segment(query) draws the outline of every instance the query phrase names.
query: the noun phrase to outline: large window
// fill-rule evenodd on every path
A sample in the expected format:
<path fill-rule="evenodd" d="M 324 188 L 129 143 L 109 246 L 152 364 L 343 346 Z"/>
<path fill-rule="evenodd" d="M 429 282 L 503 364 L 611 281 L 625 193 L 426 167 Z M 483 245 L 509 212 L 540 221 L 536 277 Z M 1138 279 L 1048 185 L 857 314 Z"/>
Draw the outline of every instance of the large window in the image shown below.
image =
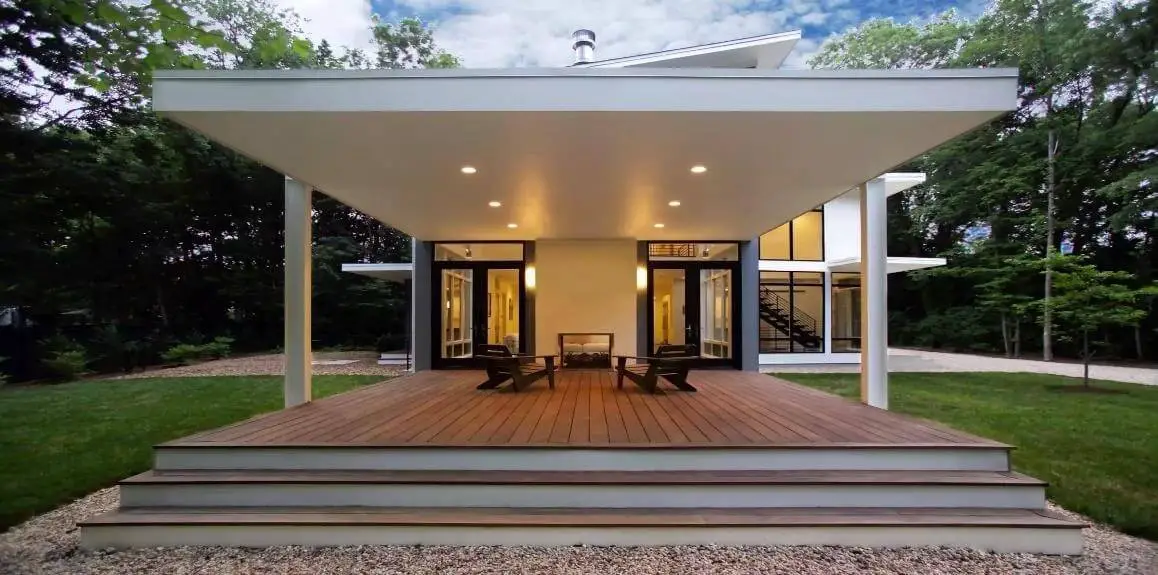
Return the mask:
<path fill-rule="evenodd" d="M 760 236 L 760 259 L 771 260 L 819 261 L 824 260 L 823 237 L 823 211 L 813 210 L 805 213 L 785 224 Z"/>
<path fill-rule="evenodd" d="M 824 278 L 822 273 L 788 272 L 766 272 L 760 273 L 759 302 L 760 326 L 760 353 L 822 353 L 824 349 Z"/>
<path fill-rule="evenodd" d="M 832 315 L 832 322 L 831 331 L 833 352 L 860 352 L 861 322 L 861 300 L 860 275 L 856 273 L 833 273 L 832 278 L 831 295 Z"/>

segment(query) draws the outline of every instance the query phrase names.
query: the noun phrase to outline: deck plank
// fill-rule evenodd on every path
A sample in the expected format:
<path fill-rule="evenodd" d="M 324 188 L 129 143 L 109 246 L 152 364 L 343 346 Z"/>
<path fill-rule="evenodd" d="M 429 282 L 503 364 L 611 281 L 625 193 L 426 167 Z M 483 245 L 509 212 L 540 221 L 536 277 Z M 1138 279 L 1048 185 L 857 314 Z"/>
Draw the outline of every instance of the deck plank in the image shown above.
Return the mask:
<path fill-rule="evenodd" d="M 695 393 L 679 392 L 664 384 L 662 394 L 648 394 L 629 384 L 618 391 L 611 370 L 561 370 L 556 376 L 556 390 L 538 384 L 517 394 L 505 389 L 480 391 L 474 387 L 486 377 L 479 371 L 428 371 L 384 382 L 169 442 L 168 445 L 401 445 L 459 446 L 514 445 L 652 446 L 784 446 L 821 445 L 972 446 L 1005 447 L 1001 444 L 924 420 L 877 409 L 768 376 L 747 372 L 715 370 L 694 370 L 689 380 L 701 390 Z"/>

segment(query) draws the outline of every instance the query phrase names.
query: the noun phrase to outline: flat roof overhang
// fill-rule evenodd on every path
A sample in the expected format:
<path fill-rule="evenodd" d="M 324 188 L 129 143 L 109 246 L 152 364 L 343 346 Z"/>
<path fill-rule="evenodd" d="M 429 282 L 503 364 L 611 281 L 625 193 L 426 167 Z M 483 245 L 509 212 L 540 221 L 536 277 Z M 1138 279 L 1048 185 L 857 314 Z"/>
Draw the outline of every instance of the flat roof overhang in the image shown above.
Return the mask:
<path fill-rule="evenodd" d="M 945 266 L 947 262 L 946 258 L 914 257 L 897 257 L 889 256 L 887 260 L 887 274 L 900 273 L 934 267 Z M 827 262 L 828 270 L 835 272 L 860 272 L 861 258 L 858 256 Z"/>
<path fill-rule="evenodd" d="M 341 268 L 343 272 L 352 273 L 369 277 L 380 280 L 401 283 L 411 279 L 413 272 L 413 263 L 343 263 Z"/>
<path fill-rule="evenodd" d="M 653 241 L 749 239 L 1015 107 L 1017 70 L 825 71 L 567 68 L 546 70 L 172 71 L 156 73 L 154 103 L 155 111 L 424 241 L 428 240 L 521 240 L 545 238 L 635 238 Z M 706 174 L 690 174 L 692 165 L 706 165 Z M 464 164 L 478 169 L 472 176 L 459 172 Z"/>

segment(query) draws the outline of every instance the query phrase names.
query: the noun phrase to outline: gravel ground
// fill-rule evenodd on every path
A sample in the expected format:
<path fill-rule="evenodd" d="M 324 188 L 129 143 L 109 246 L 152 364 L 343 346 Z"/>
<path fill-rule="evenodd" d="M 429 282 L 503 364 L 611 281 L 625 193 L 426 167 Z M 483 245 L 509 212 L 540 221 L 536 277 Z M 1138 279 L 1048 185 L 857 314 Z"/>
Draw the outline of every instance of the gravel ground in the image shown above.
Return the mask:
<path fill-rule="evenodd" d="M 116 377 L 116 379 L 164 377 L 214 376 L 279 375 L 284 374 L 284 356 L 279 354 L 231 358 L 206 362 L 193 365 L 144 371 Z M 337 365 L 315 364 L 313 368 L 313 374 L 326 375 L 397 375 L 403 372 L 402 366 L 379 366 L 376 361 L 377 354 L 371 352 L 315 352 L 315 361 L 341 360 L 345 359 L 358 360 L 352 363 Z"/>
<path fill-rule="evenodd" d="M 406 573 L 427 574 L 539 573 L 558 574 L 596 573 L 671 574 L 738 574 L 743 573 L 826 574 L 863 573 L 916 575 L 921 574 L 1128 574 L 1153 575 L 1158 572 L 1158 545 L 1095 526 L 1086 530 L 1086 553 L 1078 557 L 1059 557 L 1022 554 L 1000 554 L 941 548 L 890 550 L 826 547 L 561 547 L 555 548 L 410 546 L 320 548 L 284 547 L 261 549 L 198 547 L 140 549 L 120 552 L 79 550 L 77 521 L 116 507 L 118 499 L 117 488 L 108 488 L 32 520 L 0 536 L 0 573 L 5 575 L 54 574 L 184 575 L 189 574 L 382 574 Z"/>

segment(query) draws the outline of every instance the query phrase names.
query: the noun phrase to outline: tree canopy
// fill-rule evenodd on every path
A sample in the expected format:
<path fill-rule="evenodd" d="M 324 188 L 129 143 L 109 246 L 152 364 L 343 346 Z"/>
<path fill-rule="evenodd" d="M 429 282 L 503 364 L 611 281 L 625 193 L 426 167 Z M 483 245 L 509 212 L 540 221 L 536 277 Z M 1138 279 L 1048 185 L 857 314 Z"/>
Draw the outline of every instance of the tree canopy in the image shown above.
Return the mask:
<path fill-rule="evenodd" d="M 892 343 L 981 351 L 1040 351 L 1040 306 L 1028 306 L 1044 296 L 1039 263 L 1046 257 L 1049 178 L 1047 144 L 1051 130 L 1057 141 L 1052 244 L 1081 257 L 1107 278 L 1129 277 L 1127 284 L 1139 289 L 1155 282 L 1158 193 L 1158 116 L 1155 112 L 1155 57 L 1158 52 L 1158 3 L 1090 3 L 1067 0 L 996 0 L 980 18 L 969 21 L 950 11 L 924 22 L 869 21 L 824 45 L 810 63 L 817 67 L 927 68 L 1008 66 L 1019 68 L 1018 110 L 926 153 L 903 168 L 928 173 L 928 181 L 914 191 L 890 200 L 890 255 L 947 256 L 950 266 L 889 278 Z M 1127 324 L 1099 326 L 1095 331 L 1109 341 L 1107 356 L 1158 358 L 1153 345 L 1158 319 L 1152 311 Z M 1077 342 L 1065 341 L 1060 349 L 1072 358 L 1080 354 Z M 1071 317 L 1057 317 L 1055 322 L 1064 332 Z"/>
<path fill-rule="evenodd" d="M 53 376 L 45 361 L 81 349 L 86 369 L 114 370 L 157 361 L 167 348 L 229 335 L 240 349 L 270 349 L 282 345 L 283 176 L 152 114 L 148 109 L 152 71 L 167 68 L 392 68 L 457 65 L 457 59 L 436 47 L 430 27 L 413 18 L 394 23 L 374 20 L 372 51 L 312 43 L 303 35 L 299 16 L 266 0 L 18 0 L 0 8 L 0 131 L 0 310 L 17 310 L 24 336 L 17 338 L 0 327 L 0 354 L 10 358 L 1 367 L 21 378 Z M 321 346 L 354 345 L 372 347 L 383 336 L 400 348 L 409 299 L 400 287 L 339 272 L 342 261 L 406 261 L 409 257 L 409 238 L 324 195 L 315 197 L 315 337 Z"/>

